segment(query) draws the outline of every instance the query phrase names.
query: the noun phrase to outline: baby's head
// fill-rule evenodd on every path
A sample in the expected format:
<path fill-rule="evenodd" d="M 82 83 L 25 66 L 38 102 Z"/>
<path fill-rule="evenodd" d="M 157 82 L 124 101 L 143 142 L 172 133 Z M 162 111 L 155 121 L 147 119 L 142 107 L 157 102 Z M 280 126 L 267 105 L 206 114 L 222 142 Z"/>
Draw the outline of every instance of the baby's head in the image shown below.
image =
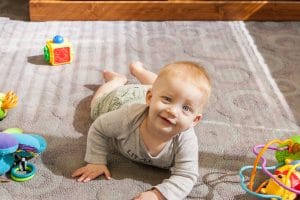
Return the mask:
<path fill-rule="evenodd" d="M 154 84 L 153 85 L 153 90 L 158 87 L 162 87 L 163 86 L 161 82 L 166 80 L 167 79 L 171 79 L 175 80 L 179 82 L 182 81 L 188 84 L 192 85 L 198 89 L 198 93 L 202 94 L 200 99 L 198 99 L 198 100 L 200 104 L 200 112 L 201 114 L 203 110 L 209 99 L 211 92 L 211 82 L 207 72 L 206 71 L 203 67 L 196 63 L 192 62 L 184 61 L 180 61 L 182 62 L 177 62 L 169 64 L 164 67 L 160 70 L 157 78 Z M 184 85 L 179 84 L 177 86 L 179 90 L 184 90 L 187 89 L 182 86 Z M 167 82 L 163 83 L 167 85 Z"/>
<path fill-rule="evenodd" d="M 193 62 L 177 62 L 165 66 L 160 71 L 157 78 L 153 84 L 152 89 L 148 91 L 146 100 L 149 107 L 149 121 L 153 122 L 151 125 L 157 128 L 157 130 L 166 130 L 174 135 L 196 125 L 201 120 L 203 109 L 207 103 L 211 92 L 211 84 L 207 73 L 204 68 Z"/>

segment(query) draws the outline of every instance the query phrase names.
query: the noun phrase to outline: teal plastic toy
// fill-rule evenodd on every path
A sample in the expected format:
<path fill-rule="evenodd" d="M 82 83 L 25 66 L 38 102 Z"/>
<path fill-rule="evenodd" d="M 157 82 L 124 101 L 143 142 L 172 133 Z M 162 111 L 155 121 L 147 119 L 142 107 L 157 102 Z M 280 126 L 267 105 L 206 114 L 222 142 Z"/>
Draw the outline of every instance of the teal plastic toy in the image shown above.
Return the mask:
<path fill-rule="evenodd" d="M 14 180 L 20 182 L 26 181 L 31 179 L 35 175 L 36 171 L 36 167 L 33 164 L 26 162 L 30 159 L 40 154 L 46 149 L 47 143 L 45 139 L 42 136 L 34 134 L 24 133 L 21 129 L 17 128 L 11 128 L 0 132 L 0 176 L 10 172 L 10 177 Z"/>

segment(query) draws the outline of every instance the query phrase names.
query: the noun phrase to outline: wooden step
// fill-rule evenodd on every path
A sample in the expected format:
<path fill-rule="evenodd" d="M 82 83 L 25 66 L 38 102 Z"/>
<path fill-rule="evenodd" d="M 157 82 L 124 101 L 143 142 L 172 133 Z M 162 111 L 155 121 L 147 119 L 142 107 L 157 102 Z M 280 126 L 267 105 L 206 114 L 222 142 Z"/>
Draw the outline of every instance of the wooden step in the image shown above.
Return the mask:
<path fill-rule="evenodd" d="M 260 21 L 264 20 L 273 21 L 300 20 L 300 1 L 215 1 L 205 0 L 200 1 L 196 0 L 192 1 L 179 0 L 149 1 L 92 1 L 56 0 L 30 0 L 29 6 L 30 20 L 35 21 L 62 20 L 256 20 Z"/>

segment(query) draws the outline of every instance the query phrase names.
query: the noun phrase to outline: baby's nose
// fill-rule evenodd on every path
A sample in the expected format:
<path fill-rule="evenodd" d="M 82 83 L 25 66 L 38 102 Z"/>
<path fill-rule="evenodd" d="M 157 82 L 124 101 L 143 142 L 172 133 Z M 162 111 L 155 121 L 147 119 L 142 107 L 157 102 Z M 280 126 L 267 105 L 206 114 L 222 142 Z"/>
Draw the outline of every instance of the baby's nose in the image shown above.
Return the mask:
<path fill-rule="evenodd" d="M 178 115 L 178 109 L 179 109 L 177 105 L 173 105 L 168 108 L 168 112 L 173 116 L 177 117 Z"/>

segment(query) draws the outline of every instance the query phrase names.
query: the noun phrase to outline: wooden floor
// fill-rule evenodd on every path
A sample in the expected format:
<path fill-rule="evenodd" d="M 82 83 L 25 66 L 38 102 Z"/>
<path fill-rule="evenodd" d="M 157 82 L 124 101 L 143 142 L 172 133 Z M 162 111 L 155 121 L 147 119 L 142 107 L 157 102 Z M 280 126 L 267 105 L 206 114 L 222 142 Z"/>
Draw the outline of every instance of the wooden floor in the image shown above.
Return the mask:
<path fill-rule="evenodd" d="M 300 20 L 300 1 L 248 1 L 250 0 L 242 1 L 215 1 L 207 0 L 197 1 L 199 0 L 189 1 L 184 0 L 178 1 L 169 0 L 161 1 L 87 1 L 83 0 L 79 1 L 69 0 L 30 0 L 30 21 L 37 21 L 60 20 L 232 20 L 283 21 L 292 20 L 290 21 Z"/>

